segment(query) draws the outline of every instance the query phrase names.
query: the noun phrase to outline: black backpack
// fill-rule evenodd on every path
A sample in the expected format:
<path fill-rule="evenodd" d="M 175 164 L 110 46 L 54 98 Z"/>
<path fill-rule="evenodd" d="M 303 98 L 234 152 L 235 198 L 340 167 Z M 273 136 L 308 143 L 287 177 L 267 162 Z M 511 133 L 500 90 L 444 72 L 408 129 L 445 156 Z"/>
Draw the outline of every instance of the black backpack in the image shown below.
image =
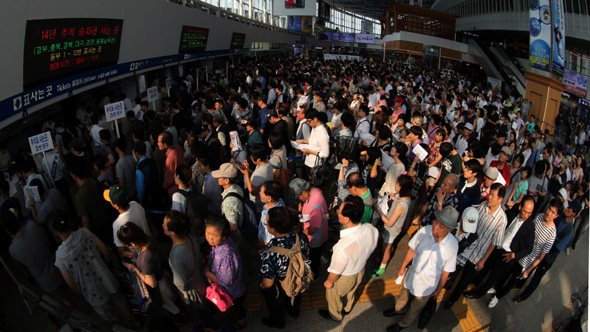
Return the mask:
<path fill-rule="evenodd" d="M 226 195 L 224 199 L 228 197 L 233 197 L 237 198 L 241 200 L 243 204 L 243 218 L 242 225 L 240 228 L 242 235 L 246 240 L 251 241 L 256 241 L 258 238 L 258 227 L 260 219 L 257 213 L 257 209 L 255 203 L 248 199 L 245 199 L 237 193 L 231 192 Z"/>
<path fill-rule="evenodd" d="M 188 215 L 190 219 L 191 227 L 190 234 L 194 236 L 200 244 L 204 241 L 205 226 L 204 221 L 206 217 L 209 213 L 208 210 L 208 201 L 206 196 L 197 192 L 193 190 L 189 191 L 181 190 L 180 189 L 176 192 L 183 195 L 186 199 L 185 207 L 186 209 L 184 212 Z"/>
<path fill-rule="evenodd" d="M 360 150 L 358 140 L 357 138 L 349 136 L 341 136 L 337 139 L 336 146 L 336 155 L 340 163 L 344 159 L 351 161 L 357 161 L 360 156 Z"/>

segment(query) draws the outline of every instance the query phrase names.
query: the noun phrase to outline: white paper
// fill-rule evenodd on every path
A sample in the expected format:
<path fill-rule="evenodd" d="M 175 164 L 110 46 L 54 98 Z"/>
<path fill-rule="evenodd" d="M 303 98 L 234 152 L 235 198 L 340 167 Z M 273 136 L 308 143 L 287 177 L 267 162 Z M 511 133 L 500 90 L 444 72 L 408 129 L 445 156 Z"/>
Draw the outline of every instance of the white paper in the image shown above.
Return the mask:
<path fill-rule="evenodd" d="M 498 175 L 498 177 L 494 183 L 499 183 L 503 185 L 504 187 L 506 184 L 506 182 L 504 178 L 500 172 Z"/>
<path fill-rule="evenodd" d="M 303 214 L 299 215 L 299 218 L 300 222 L 304 223 L 305 222 L 309 222 L 310 220 L 310 215 L 308 214 Z"/>
<path fill-rule="evenodd" d="M 384 170 L 388 171 L 389 169 L 393 164 L 395 160 L 390 156 L 386 154 L 382 149 L 381 151 L 381 165 Z"/>
<path fill-rule="evenodd" d="M 517 130 L 518 126 L 518 124 L 515 120 L 512 124 L 512 129 Z"/>
<path fill-rule="evenodd" d="M 291 141 L 291 143 L 292 147 L 298 150 L 306 149 L 308 148 L 308 144 L 299 144 L 294 141 Z"/>
<path fill-rule="evenodd" d="M 420 160 L 423 161 L 428 155 L 428 153 L 421 147 L 422 146 L 418 144 L 413 148 L 412 152 L 416 155 L 418 155 Z"/>
<path fill-rule="evenodd" d="M 408 269 L 406 268 L 404 272 L 404 275 L 400 276 L 398 276 L 395 281 L 395 282 L 397 285 L 401 285 L 403 281 L 404 277 L 407 272 Z"/>
<path fill-rule="evenodd" d="M 241 140 L 240 142 L 239 136 L 237 131 L 232 131 L 228 134 L 230 134 L 230 138 L 231 142 L 233 145 L 232 152 L 234 152 L 242 149 Z"/>
<path fill-rule="evenodd" d="M 364 131 L 360 131 L 359 136 L 359 138 L 363 141 L 368 145 L 371 145 L 375 140 L 375 136 L 369 133 Z"/>
<path fill-rule="evenodd" d="M 413 126 L 412 125 L 411 122 L 408 122 L 404 125 L 409 129 Z"/>
<path fill-rule="evenodd" d="M 37 204 L 41 202 L 41 200 L 38 188 L 35 186 L 24 186 L 24 195 L 27 202 L 28 202 L 29 197 L 32 196 Z"/>
<path fill-rule="evenodd" d="M 428 176 L 434 178 L 434 179 L 438 178 L 439 172 L 440 174 L 440 169 L 434 166 L 430 167 L 429 166 L 428 175 Z"/>

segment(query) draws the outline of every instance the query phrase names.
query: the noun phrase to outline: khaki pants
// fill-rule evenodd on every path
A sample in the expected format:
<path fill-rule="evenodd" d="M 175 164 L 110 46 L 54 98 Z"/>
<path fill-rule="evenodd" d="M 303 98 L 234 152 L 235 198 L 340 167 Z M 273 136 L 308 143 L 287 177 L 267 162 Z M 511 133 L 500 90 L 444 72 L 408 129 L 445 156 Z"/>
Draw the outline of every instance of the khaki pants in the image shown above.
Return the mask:
<path fill-rule="evenodd" d="M 404 317 L 398 324 L 399 326 L 404 328 L 410 326 L 419 316 L 422 310 L 428 301 L 429 296 L 420 297 L 414 296 L 413 300 L 411 301 L 410 306 Z M 396 312 L 401 312 L 407 305 L 410 299 L 411 294 L 407 288 L 402 287 L 401 293 L 396 300 L 396 306 L 395 308 Z"/>
<path fill-rule="evenodd" d="M 326 290 L 326 297 L 328 304 L 329 313 L 334 320 L 341 321 L 343 317 L 343 311 L 350 312 L 355 301 L 355 292 L 361 282 L 364 273 L 364 269 L 355 275 L 347 276 L 341 276 L 334 284 L 332 288 Z"/>

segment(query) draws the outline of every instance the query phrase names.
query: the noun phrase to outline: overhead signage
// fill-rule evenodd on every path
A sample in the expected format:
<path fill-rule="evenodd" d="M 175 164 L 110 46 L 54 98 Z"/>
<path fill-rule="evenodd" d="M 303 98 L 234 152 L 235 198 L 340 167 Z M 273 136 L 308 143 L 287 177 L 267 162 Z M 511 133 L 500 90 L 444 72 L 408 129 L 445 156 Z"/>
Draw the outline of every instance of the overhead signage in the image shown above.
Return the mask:
<path fill-rule="evenodd" d="M 582 98 L 579 99 L 579 104 L 587 107 L 590 107 L 590 101 L 586 99 Z"/>
<path fill-rule="evenodd" d="M 425 46 L 423 52 L 424 55 L 426 55 L 438 57 L 440 53 L 440 48 L 438 47 L 429 46 Z"/>
<path fill-rule="evenodd" d="M 565 56 L 565 26 L 564 13 L 563 0 L 551 0 L 553 17 L 552 28 L 552 42 L 553 40 L 552 49 L 552 71 L 560 76 L 564 74 Z"/>
<path fill-rule="evenodd" d="M 323 1 L 319 1 L 318 4 L 318 17 L 326 21 L 330 21 L 331 19 L 331 6 L 325 2 Z"/>
<path fill-rule="evenodd" d="M 374 42 L 375 36 L 372 34 L 355 34 L 355 41 L 358 43 L 374 44 Z"/>
<path fill-rule="evenodd" d="M 348 42 L 355 42 L 355 34 L 353 33 L 328 32 L 320 32 L 318 35 L 318 40 L 323 41 Z"/>
<path fill-rule="evenodd" d="M 568 91 L 585 98 L 587 94 L 588 84 L 588 77 L 572 71 L 566 69 L 564 70 L 563 83 L 566 84 L 565 89 Z"/>
<path fill-rule="evenodd" d="M 230 47 L 230 49 L 239 49 L 243 48 L 245 41 L 246 35 L 242 33 L 233 32 Z"/>
<path fill-rule="evenodd" d="M 42 153 L 43 152 L 53 150 L 54 146 L 53 147 L 53 142 L 49 131 L 42 133 L 28 138 L 32 154 Z"/>
<path fill-rule="evenodd" d="M 95 68 L 117 64 L 119 53 L 123 20 L 115 19 L 99 19 L 91 18 L 75 19 L 60 19 L 28 20 L 26 24 L 23 61 L 23 81 L 24 89 L 62 77 Z"/>
<path fill-rule="evenodd" d="M 208 28 L 204 28 L 188 26 L 183 25 L 180 40 L 179 53 L 198 52 L 207 50 L 206 49 L 208 38 L 209 30 Z"/>
<path fill-rule="evenodd" d="M 550 70 L 551 44 L 552 29 L 551 22 L 551 12 L 549 0 L 530 0 L 529 6 L 530 22 L 529 20 L 530 28 L 529 62 L 531 66 L 539 69 Z"/>
<path fill-rule="evenodd" d="M 273 0 L 273 9 L 272 16 L 316 16 L 316 0 Z"/>
<path fill-rule="evenodd" d="M 105 113 L 106 121 L 112 121 L 116 120 L 120 118 L 125 118 L 126 114 L 124 107 L 124 101 L 114 103 L 105 105 L 104 110 L 105 108 Z"/>

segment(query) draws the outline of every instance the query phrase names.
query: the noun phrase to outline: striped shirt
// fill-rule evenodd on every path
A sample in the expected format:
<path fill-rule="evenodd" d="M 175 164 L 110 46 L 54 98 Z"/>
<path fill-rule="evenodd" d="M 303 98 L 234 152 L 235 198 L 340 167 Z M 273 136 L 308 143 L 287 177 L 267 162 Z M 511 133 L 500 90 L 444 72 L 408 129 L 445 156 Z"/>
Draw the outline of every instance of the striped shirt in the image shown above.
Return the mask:
<path fill-rule="evenodd" d="M 471 263 L 476 264 L 484 257 L 490 245 L 501 246 L 507 224 L 507 218 L 503 209 L 499 207 L 491 214 L 488 213 L 489 209 L 487 202 L 483 202 L 478 208 L 479 217 L 477 227 L 478 238 L 474 243 L 474 248 L 467 258 Z"/>
<path fill-rule="evenodd" d="M 545 215 L 541 213 L 534 219 L 535 231 L 535 238 L 533 248 L 530 254 L 524 257 L 519 260 L 519 264 L 525 269 L 529 268 L 535 260 L 540 256 L 541 252 L 548 253 L 551 249 L 555 239 L 556 235 L 556 230 L 555 226 L 551 227 L 546 226 L 543 221 Z"/>

